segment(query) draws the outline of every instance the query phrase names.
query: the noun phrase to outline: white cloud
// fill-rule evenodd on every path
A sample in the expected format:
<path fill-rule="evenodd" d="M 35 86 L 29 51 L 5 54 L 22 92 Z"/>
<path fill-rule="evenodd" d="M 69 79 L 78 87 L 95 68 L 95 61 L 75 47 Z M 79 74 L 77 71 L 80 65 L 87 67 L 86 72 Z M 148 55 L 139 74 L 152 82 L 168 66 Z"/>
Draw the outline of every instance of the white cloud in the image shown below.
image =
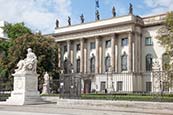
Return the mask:
<path fill-rule="evenodd" d="M 156 14 L 165 12 L 173 10 L 173 0 L 145 0 L 144 2 L 148 7 L 152 8 L 151 14 L 154 14 L 152 13 Z"/>
<path fill-rule="evenodd" d="M 61 26 L 66 24 L 64 24 L 64 23 L 67 18 L 67 16 L 71 16 L 71 0 L 7 0 L 0 0 L 0 20 L 4 20 L 10 22 L 16 23 L 17 22 L 25 22 L 26 25 L 30 27 L 34 30 L 40 30 L 44 33 L 48 33 L 53 32 L 55 25 L 55 20 L 58 18 L 60 22 Z"/>

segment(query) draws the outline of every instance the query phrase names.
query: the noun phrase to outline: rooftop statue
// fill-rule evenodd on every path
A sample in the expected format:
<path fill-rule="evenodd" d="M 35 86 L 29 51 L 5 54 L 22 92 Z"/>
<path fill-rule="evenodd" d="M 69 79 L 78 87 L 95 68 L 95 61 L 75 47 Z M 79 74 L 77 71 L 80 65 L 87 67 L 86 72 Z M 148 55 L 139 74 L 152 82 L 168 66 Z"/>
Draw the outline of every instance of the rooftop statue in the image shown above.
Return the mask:
<path fill-rule="evenodd" d="M 15 69 L 16 74 L 18 72 L 30 71 L 36 73 L 37 63 L 37 58 L 35 54 L 33 53 L 31 48 L 28 48 L 27 50 L 28 54 L 27 52 L 27 56 L 24 60 L 20 60 L 17 65 L 17 66 L 19 68 Z"/>
<path fill-rule="evenodd" d="M 112 12 L 113 17 L 117 16 L 116 15 L 116 10 L 114 6 L 113 5 Z"/>
<path fill-rule="evenodd" d="M 100 20 L 100 15 L 98 10 L 96 10 L 96 20 Z"/>
<path fill-rule="evenodd" d="M 56 28 L 60 27 L 59 26 L 59 20 L 57 18 L 56 23 Z"/>
<path fill-rule="evenodd" d="M 133 6 L 130 2 L 129 7 L 129 14 L 133 14 Z"/>
<path fill-rule="evenodd" d="M 81 23 L 84 23 L 84 18 L 83 14 L 81 14 L 80 19 L 81 19 Z"/>
<path fill-rule="evenodd" d="M 71 26 L 71 19 L 68 15 L 68 25 Z"/>

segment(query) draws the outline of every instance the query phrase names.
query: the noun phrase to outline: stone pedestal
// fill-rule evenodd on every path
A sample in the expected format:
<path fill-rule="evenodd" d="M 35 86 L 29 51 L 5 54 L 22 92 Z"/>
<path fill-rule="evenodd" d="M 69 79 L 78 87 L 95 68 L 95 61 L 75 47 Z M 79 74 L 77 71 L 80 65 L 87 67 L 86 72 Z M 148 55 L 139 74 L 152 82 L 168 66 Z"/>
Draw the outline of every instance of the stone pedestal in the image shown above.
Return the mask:
<path fill-rule="evenodd" d="M 9 99 L 7 99 L 6 103 L 12 105 L 19 105 L 34 104 L 43 103 L 43 102 L 37 89 L 38 87 L 38 74 L 37 74 L 33 72 L 27 71 L 23 71 L 25 72 L 15 72 L 17 73 L 13 74 L 14 78 L 14 84 L 13 88 L 14 88 L 11 94 L 11 98 L 10 96 Z"/>

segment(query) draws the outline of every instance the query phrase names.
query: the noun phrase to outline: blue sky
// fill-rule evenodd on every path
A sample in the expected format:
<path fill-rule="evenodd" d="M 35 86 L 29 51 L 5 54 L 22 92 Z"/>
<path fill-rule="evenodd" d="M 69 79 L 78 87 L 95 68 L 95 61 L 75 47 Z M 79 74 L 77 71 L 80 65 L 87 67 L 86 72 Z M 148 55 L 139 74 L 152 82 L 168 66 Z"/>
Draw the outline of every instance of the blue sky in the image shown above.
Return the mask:
<path fill-rule="evenodd" d="M 95 20 L 95 0 L 7 0 L 0 0 L 0 20 L 4 20 L 11 23 L 23 22 L 34 31 L 39 31 L 39 30 L 44 34 L 54 33 L 55 24 L 55 20 L 58 18 L 60 22 L 60 26 L 66 26 L 67 24 L 67 17 L 70 16 L 72 21 L 72 24 L 76 24 L 80 23 L 80 16 L 83 12 L 85 19 L 86 22 L 90 22 Z M 120 16 L 128 14 L 129 3 L 133 4 L 134 13 L 135 15 L 144 16 L 162 13 L 173 10 L 173 0 L 99 0 L 100 9 L 99 7 L 100 15 L 101 19 L 106 19 L 111 18 L 111 11 L 113 6 L 115 6 L 116 10 L 118 16 Z"/>

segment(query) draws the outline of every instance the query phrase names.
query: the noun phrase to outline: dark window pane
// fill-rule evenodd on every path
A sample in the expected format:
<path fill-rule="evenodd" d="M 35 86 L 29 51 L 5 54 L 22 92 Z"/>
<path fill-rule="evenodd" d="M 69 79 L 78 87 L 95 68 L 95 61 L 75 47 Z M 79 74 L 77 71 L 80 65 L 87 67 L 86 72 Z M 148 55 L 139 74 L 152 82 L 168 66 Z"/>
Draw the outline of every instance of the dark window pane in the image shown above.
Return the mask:
<path fill-rule="evenodd" d="M 64 53 L 67 52 L 67 45 L 65 45 L 64 48 Z"/>
<path fill-rule="evenodd" d="M 121 41 L 121 45 L 123 46 L 127 46 L 128 44 L 128 38 L 123 38 Z"/>
<path fill-rule="evenodd" d="M 107 56 L 105 59 L 105 71 L 108 72 L 110 65 L 110 56 Z"/>
<path fill-rule="evenodd" d="M 76 68 L 77 71 L 75 72 L 80 73 L 80 59 L 77 59 Z"/>
<path fill-rule="evenodd" d="M 123 87 L 123 82 L 121 81 L 117 81 L 117 91 L 122 91 Z"/>
<path fill-rule="evenodd" d="M 92 49 L 90 50 L 95 49 L 95 42 L 91 42 L 90 45 L 90 49 Z"/>
<path fill-rule="evenodd" d="M 90 60 L 90 69 L 91 73 L 94 73 L 95 71 L 95 57 L 92 57 Z"/>
<path fill-rule="evenodd" d="M 152 69 L 152 55 L 150 54 L 149 53 L 146 57 L 146 71 L 151 71 Z"/>
<path fill-rule="evenodd" d="M 80 51 L 80 44 L 77 44 L 76 47 L 76 51 Z"/>
<path fill-rule="evenodd" d="M 127 71 L 127 54 L 125 52 L 121 57 L 121 70 L 123 71 Z"/>
<path fill-rule="evenodd" d="M 105 91 L 106 82 L 101 82 L 101 89 L 99 90 L 104 91 Z"/>
<path fill-rule="evenodd" d="M 146 46 L 151 45 L 153 45 L 152 38 L 150 37 L 146 37 L 145 40 L 145 44 Z"/>
<path fill-rule="evenodd" d="M 107 48 L 111 47 L 111 40 L 107 40 L 105 43 L 105 48 Z"/>
<path fill-rule="evenodd" d="M 151 82 L 146 82 L 146 92 L 151 92 Z"/>

